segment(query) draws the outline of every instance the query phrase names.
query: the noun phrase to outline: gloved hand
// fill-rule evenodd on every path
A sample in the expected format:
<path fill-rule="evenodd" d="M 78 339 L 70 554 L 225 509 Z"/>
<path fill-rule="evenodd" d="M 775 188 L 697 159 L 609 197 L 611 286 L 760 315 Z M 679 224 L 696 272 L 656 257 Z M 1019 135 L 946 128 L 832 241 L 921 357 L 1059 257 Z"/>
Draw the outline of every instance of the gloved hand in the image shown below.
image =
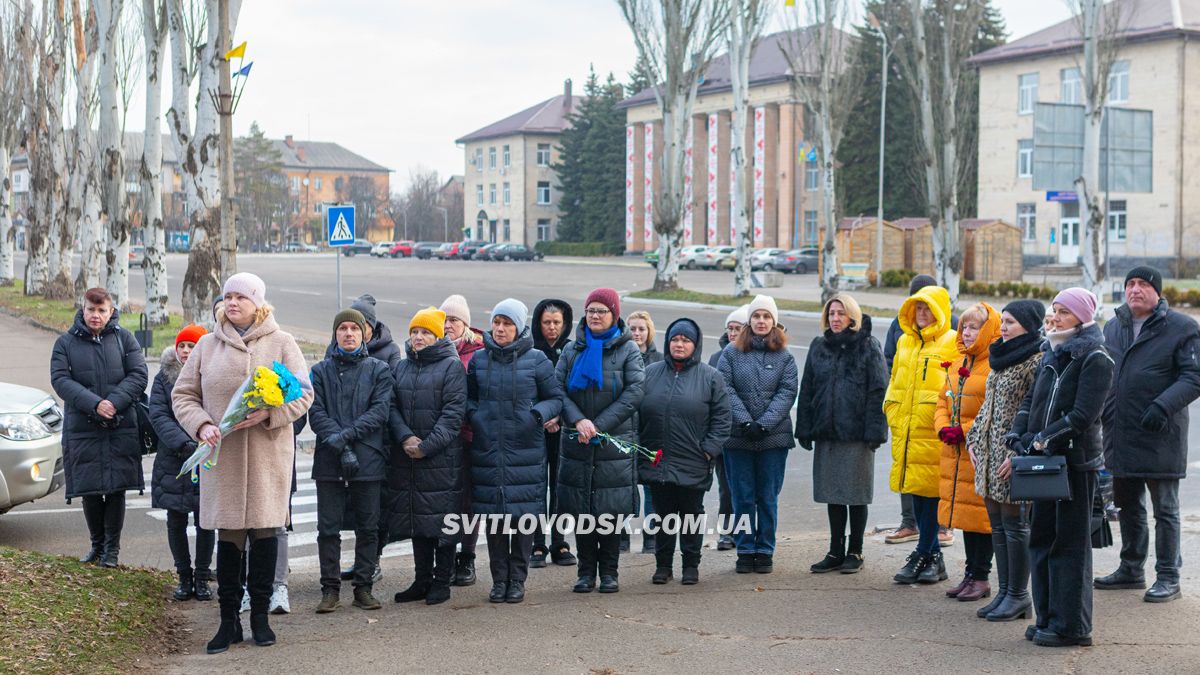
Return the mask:
<path fill-rule="evenodd" d="M 349 449 L 341 451 L 340 460 L 343 479 L 350 479 L 355 477 L 359 469 L 359 462 L 355 453 Z"/>
<path fill-rule="evenodd" d="M 1168 418 L 1161 406 L 1156 403 L 1151 403 L 1142 416 L 1140 422 L 1141 427 L 1147 431 L 1154 433 L 1158 433 L 1162 431 L 1166 428 L 1168 422 Z"/>
<path fill-rule="evenodd" d="M 182 459 L 188 459 L 198 448 L 198 444 L 194 441 L 189 440 L 180 447 L 177 454 Z"/>
<path fill-rule="evenodd" d="M 324 439 L 325 444 L 326 444 L 333 449 L 339 452 L 346 449 L 348 444 L 345 438 L 344 432 L 338 432 Z"/>
<path fill-rule="evenodd" d="M 1020 439 L 1020 435 L 1014 432 L 1010 432 L 1004 436 L 1002 440 L 1004 444 L 1008 449 L 1016 451 Z"/>
<path fill-rule="evenodd" d="M 1006 437 L 1008 448 L 1014 452 L 1017 456 L 1024 456 L 1029 454 L 1027 446 L 1023 443 L 1021 438 L 1015 434 L 1011 434 Z"/>
<path fill-rule="evenodd" d="M 754 440 L 762 440 L 768 436 L 769 432 L 762 424 L 756 423 L 754 425 Z"/>
<path fill-rule="evenodd" d="M 812 439 L 802 438 L 798 438 L 799 445 L 804 449 L 810 451 L 813 449 L 813 443 Z"/>
<path fill-rule="evenodd" d="M 738 428 L 743 436 L 749 439 L 753 440 L 754 426 L 754 422 L 746 422 L 739 425 Z"/>

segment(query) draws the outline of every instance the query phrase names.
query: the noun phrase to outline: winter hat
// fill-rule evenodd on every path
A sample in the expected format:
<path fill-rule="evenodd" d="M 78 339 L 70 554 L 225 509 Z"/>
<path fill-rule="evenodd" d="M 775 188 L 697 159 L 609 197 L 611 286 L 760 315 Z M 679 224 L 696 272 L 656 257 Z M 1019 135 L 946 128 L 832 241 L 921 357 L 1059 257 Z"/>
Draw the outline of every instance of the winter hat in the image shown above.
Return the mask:
<path fill-rule="evenodd" d="M 695 323 L 690 320 L 682 319 L 672 323 L 667 332 L 666 342 L 669 348 L 671 340 L 677 336 L 682 336 L 688 339 L 694 344 L 699 344 L 700 340 L 699 332 Z"/>
<path fill-rule="evenodd" d="M 743 325 L 743 326 L 749 323 L 749 305 L 745 304 L 732 311 L 727 317 L 725 323 L 726 327 L 730 323 L 737 323 Z"/>
<path fill-rule="evenodd" d="M 1072 287 L 1060 292 L 1053 300 L 1053 304 L 1060 304 L 1073 314 L 1083 324 L 1089 324 L 1094 322 L 1097 303 L 1095 296 L 1089 290 L 1078 287 Z"/>
<path fill-rule="evenodd" d="M 501 316 L 507 317 L 517 326 L 518 330 L 524 328 L 528 317 L 528 309 L 525 304 L 520 301 L 513 298 L 506 298 L 498 303 L 491 312 L 492 317 Z"/>
<path fill-rule="evenodd" d="M 600 303 L 606 307 L 612 312 L 614 323 L 620 316 L 620 302 L 618 292 L 611 288 L 597 288 L 590 293 L 587 297 L 584 304 L 585 310 L 587 306 L 593 303 Z"/>
<path fill-rule="evenodd" d="M 242 272 L 230 276 L 223 286 L 222 294 L 237 293 L 247 298 L 257 307 L 262 307 L 266 302 L 265 294 L 266 290 L 265 282 L 254 273 Z"/>
<path fill-rule="evenodd" d="M 767 310 L 777 324 L 779 320 L 777 307 L 775 299 L 772 296 L 764 295 L 757 295 L 752 302 L 748 305 L 747 318 L 752 317 L 755 312 L 761 310 Z"/>
<path fill-rule="evenodd" d="M 1149 266 L 1138 266 L 1129 271 L 1125 278 L 1125 285 L 1132 279 L 1137 278 L 1143 280 L 1151 285 L 1159 296 L 1162 294 L 1162 276 L 1160 272 L 1154 268 Z"/>
<path fill-rule="evenodd" d="M 1001 310 L 1010 314 L 1028 333 L 1036 335 L 1042 327 L 1046 312 L 1044 304 L 1037 300 L 1027 299 L 1010 302 Z"/>
<path fill-rule="evenodd" d="M 339 326 L 345 322 L 350 322 L 359 326 L 361 332 L 365 334 L 366 330 L 366 319 L 362 313 L 352 308 L 348 308 L 340 311 L 336 314 L 333 323 L 333 329 L 336 339 L 336 333 Z"/>
<path fill-rule="evenodd" d="M 179 331 L 175 339 L 175 343 L 176 349 L 182 342 L 198 343 L 200 338 L 207 334 L 206 328 L 196 324 L 190 324 Z"/>
<path fill-rule="evenodd" d="M 910 281 L 909 296 L 914 295 L 923 288 L 937 284 L 936 280 L 932 276 L 925 274 L 918 274 Z"/>
<path fill-rule="evenodd" d="M 377 326 L 376 303 L 376 299 L 371 295 L 366 293 L 361 295 L 351 304 L 350 308 L 360 312 L 368 325 L 373 329 Z"/>
<path fill-rule="evenodd" d="M 419 327 L 427 330 L 433 334 L 439 339 L 444 338 L 444 327 L 447 314 L 442 310 L 432 307 L 428 307 L 418 311 L 410 322 L 408 329 L 410 333 L 413 328 Z"/>
<path fill-rule="evenodd" d="M 829 323 L 828 318 L 830 306 L 835 301 L 841 303 L 847 316 L 851 321 L 850 330 L 857 331 L 861 328 L 863 321 L 861 308 L 853 297 L 845 293 L 838 293 L 829 300 L 825 305 L 822 311 L 820 325 L 822 331 L 829 330 Z"/>
<path fill-rule="evenodd" d="M 455 318 L 461 321 L 467 326 L 471 326 L 471 316 L 469 306 L 464 296 L 455 294 L 445 299 L 440 308 L 447 318 Z"/>

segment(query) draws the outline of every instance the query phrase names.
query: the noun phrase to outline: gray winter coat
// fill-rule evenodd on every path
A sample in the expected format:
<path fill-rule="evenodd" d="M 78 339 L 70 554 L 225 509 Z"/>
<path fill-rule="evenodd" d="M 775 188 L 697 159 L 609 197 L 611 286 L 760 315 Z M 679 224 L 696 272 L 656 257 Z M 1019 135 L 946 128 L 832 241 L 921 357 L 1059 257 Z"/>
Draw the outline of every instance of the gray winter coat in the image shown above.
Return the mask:
<path fill-rule="evenodd" d="M 176 478 L 184 462 L 197 448 L 197 444 L 179 425 L 173 412 L 172 395 L 175 383 L 183 366 L 178 357 L 174 346 L 168 346 L 162 353 L 160 360 L 160 369 L 154 380 L 148 404 L 150 420 L 158 439 L 158 444 L 152 471 L 152 507 L 185 513 L 198 511 L 199 506 L 199 484 L 192 482 L 190 474 Z"/>
<path fill-rule="evenodd" d="M 640 351 L 632 341 L 623 321 L 618 320 L 619 334 L 608 341 L 603 348 L 603 389 L 571 390 L 568 385 L 573 366 L 586 347 L 586 318 L 579 322 L 574 343 L 563 352 L 556 369 L 557 379 L 564 392 L 562 419 L 565 427 L 572 427 L 581 420 L 590 419 L 599 431 L 630 442 L 638 442 L 632 418 L 643 397 L 644 370 Z M 639 509 L 635 457 L 605 442 L 582 444 L 571 433 L 562 433 L 557 493 L 559 512 L 566 514 L 635 514 Z"/>
<path fill-rule="evenodd" d="M 798 389 L 798 370 L 794 358 L 786 348 L 773 352 L 767 350 L 764 338 L 753 336 L 750 351 L 741 352 L 735 344 L 730 344 L 723 350 L 718 369 L 726 384 L 731 406 L 733 427 L 730 439 L 725 445 L 726 449 L 749 450 L 789 449 L 795 444 L 790 413 L 796 401 Z M 762 439 L 751 439 L 743 426 L 748 423 L 761 425 L 768 431 Z"/>
<path fill-rule="evenodd" d="M 141 450 L 134 404 L 144 396 L 148 380 L 148 371 L 139 345 L 131 333 L 119 326 L 117 310 L 99 336 L 94 336 L 84 323 L 83 312 L 79 311 L 71 328 L 57 339 L 53 348 L 50 369 L 52 387 L 64 403 L 65 419 L 62 438 L 67 498 L 115 493 L 135 489 L 144 491 L 144 478 L 141 465 Z M 118 415 L 112 420 L 103 420 L 95 411 L 101 400 L 111 401 Z"/>

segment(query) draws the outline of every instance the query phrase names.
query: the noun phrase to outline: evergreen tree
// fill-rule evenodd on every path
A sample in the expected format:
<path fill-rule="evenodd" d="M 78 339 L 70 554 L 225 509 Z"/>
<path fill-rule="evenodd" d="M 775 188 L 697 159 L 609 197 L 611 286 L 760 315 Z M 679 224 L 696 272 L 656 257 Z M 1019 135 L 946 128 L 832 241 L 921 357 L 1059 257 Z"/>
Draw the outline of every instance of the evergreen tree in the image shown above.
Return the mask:
<path fill-rule="evenodd" d="M 639 53 L 638 59 L 635 63 L 634 70 L 629 73 L 629 82 L 624 89 L 624 93 L 626 97 L 631 97 L 653 85 L 654 81 L 648 61 Z"/>
<path fill-rule="evenodd" d="M 235 139 L 234 150 L 235 187 L 240 207 L 237 221 L 239 239 L 245 244 L 249 244 L 257 248 L 273 242 L 272 226 L 282 224 L 282 220 L 288 209 L 288 195 L 285 177 L 282 170 L 282 156 L 256 122 L 252 122 L 248 137 Z"/>
<path fill-rule="evenodd" d="M 564 241 L 624 243 L 625 113 L 615 107 L 622 97 L 622 89 L 610 74 L 603 85 L 592 70 L 584 89 L 585 99 L 570 117 L 571 125 L 560 137 L 560 161 L 554 167 L 557 172 L 560 192 L 559 208 L 561 213 L 557 239 Z"/>

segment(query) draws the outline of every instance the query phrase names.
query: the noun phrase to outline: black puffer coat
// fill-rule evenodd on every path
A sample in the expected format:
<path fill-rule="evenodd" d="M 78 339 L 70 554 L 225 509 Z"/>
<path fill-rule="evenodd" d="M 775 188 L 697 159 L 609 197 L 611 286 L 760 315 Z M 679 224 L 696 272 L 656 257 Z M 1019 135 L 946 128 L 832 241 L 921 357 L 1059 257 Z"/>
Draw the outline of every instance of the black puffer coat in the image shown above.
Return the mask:
<path fill-rule="evenodd" d="M 311 376 L 314 393 L 314 401 L 308 413 L 309 422 L 317 438 L 311 476 L 316 481 L 348 481 L 357 482 L 380 481 L 386 478 L 388 458 L 388 427 L 392 406 L 394 383 L 390 369 L 385 363 L 364 353 L 346 354 L 338 351 L 312 367 Z M 340 457 L 345 449 L 351 449 L 357 457 L 360 469 L 350 479 L 343 475 Z"/>
<path fill-rule="evenodd" d="M 390 426 L 393 443 L 387 484 L 390 501 L 388 507 L 390 536 L 393 541 L 414 536 L 435 537 L 444 545 L 459 538 L 443 534 L 444 516 L 459 510 L 463 481 L 463 447 L 460 435 L 466 408 L 466 374 L 454 345 L 448 339 L 443 339 L 417 352 L 406 342 L 406 358 L 393 371 L 395 386 L 394 404 L 390 412 Z M 403 440 L 415 436 L 421 439 L 419 447 L 425 457 L 413 460 L 402 449 Z"/>
<path fill-rule="evenodd" d="M 1010 436 L 1015 435 L 1028 453 L 1037 453 L 1032 444 L 1038 440 L 1046 442 L 1045 454 L 1066 455 L 1069 469 L 1081 471 L 1098 471 L 1103 465 L 1101 414 L 1112 382 L 1114 363 L 1104 347 L 1104 340 L 1099 327 L 1093 324 L 1084 328 L 1051 352 L 1048 347 L 1033 385 L 1016 416 Z"/>
<path fill-rule="evenodd" d="M 568 385 L 573 366 L 585 349 L 586 318 L 577 326 L 575 342 L 562 356 L 556 368 L 557 379 L 564 392 L 562 419 L 564 427 L 572 427 L 581 420 L 590 419 L 599 431 L 634 443 L 638 440 L 632 418 L 643 397 L 644 373 L 640 351 L 631 340 L 623 321 L 618 319 L 619 333 L 604 345 L 602 363 L 604 389 L 571 390 Z M 566 514 L 633 514 L 639 511 L 635 458 L 608 443 L 581 444 L 572 434 L 564 433 L 562 437 L 557 492 L 559 512 Z"/>
<path fill-rule="evenodd" d="M 1104 332 L 1106 346 L 1115 363 L 1114 381 L 1106 403 L 1104 417 L 1105 466 L 1114 476 L 1124 478 L 1181 479 L 1186 476 L 1188 450 L 1189 404 L 1200 395 L 1200 328 L 1194 319 L 1170 310 L 1165 300 L 1160 300 L 1158 307 L 1145 322 L 1136 341 L 1133 337 L 1132 314 L 1124 304 L 1116 310 L 1116 318 L 1105 325 Z M 1166 427 L 1157 433 L 1141 427 L 1141 419 L 1151 405 L 1159 406 L 1168 419 Z"/>
<path fill-rule="evenodd" d="M 159 440 L 152 471 L 152 507 L 185 513 L 198 511 L 199 505 L 199 484 L 192 482 L 190 474 L 180 478 L 176 477 L 185 461 L 197 448 L 197 444 L 182 428 L 176 420 L 173 409 L 172 394 L 176 380 L 183 366 L 179 359 L 174 346 L 167 346 L 160 358 L 160 369 L 154 380 L 148 404 L 150 420 Z"/>
<path fill-rule="evenodd" d="M 737 450 L 756 450 L 789 449 L 795 445 L 794 433 L 790 413 L 795 404 L 798 391 L 798 374 L 795 359 L 786 347 L 777 351 L 767 351 L 764 338 L 753 336 L 750 351 L 743 352 L 733 343 L 724 348 L 718 368 L 726 384 L 732 412 L 733 429 L 725 448 Z M 763 425 L 768 434 L 760 439 L 751 439 L 740 427 L 747 422 Z"/>
<path fill-rule="evenodd" d="M 394 340 L 390 330 L 383 322 L 377 322 L 372 332 L 372 337 L 367 343 L 367 349 L 369 356 L 383 362 L 390 368 L 394 368 L 403 358 L 403 351 Z M 325 358 L 333 357 L 336 344 L 336 337 L 327 346 Z"/>
<path fill-rule="evenodd" d="M 663 352 L 658 351 L 656 347 L 652 342 L 647 347 L 646 351 L 641 353 L 643 364 L 646 367 L 664 360 L 664 356 Z"/>
<path fill-rule="evenodd" d="M 888 425 L 883 410 L 883 402 L 888 384 L 888 374 L 880 344 L 872 335 L 871 317 L 864 315 L 862 325 L 858 331 L 846 330 L 839 334 L 829 331 L 813 340 L 809 348 L 797 399 L 796 438 L 805 444 L 814 441 L 862 441 L 874 446 L 882 445 L 888 439 Z"/>
<path fill-rule="evenodd" d="M 546 355 L 552 365 L 557 365 L 560 356 L 571 342 L 571 327 L 573 323 L 573 310 L 567 302 L 556 299 L 546 299 L 539 302 L 533 311 L 530 330 L 534 348 Z M 564 325 L 562 332 L 556 341 L 552 344 L 547 341 L 542 332 L 541 321 L 544 313 L 551 304 L 560 307 L 562 311 Z"/>
<path fill-rule="evenodd" d="M 645 393 L 639 411 L 641 445 L 653 451 L 662 450 L 662 458 L 657 467 L 645 457 L 638 456 L 639 481 L 643 483 L 668 483 L 687 488 L 706 490 L 711 487 L 713 463 L 719 456 L 730 432 L 731 418 L 728 396 L 723 379 L 715 369 L 701 362 L 703 337 L 699 326 L 692 320 L 684 318 L 673 322 L 672 326 L 684 322 L 691 323 L 699 338 L 692 356 L 681 363 L 669 355 L 669 344 L 665 346 L 666 358 L 646 368 Z"/>
<path fill-rule="evenodd" d="M 139 345 L 131 333 L 119 326 L 117 310 L 99 336 L 94 336 L 85 324 L 80 310 L 72 327 L 57 339 L 53 348 L 50 369 L 52 387 L 64 402 L 65 420 L 62 438 L 67 498 L 115 493 L 134 489 L 145 491 L 136 413 L 132 406 L 144 396 L 148 381 L 148 371 Z M 95 410 L 102 400 L 109 400 L 117 410 L 114 428 L 108 428 Z"/>
<path fill-rule="evenodd" d="M 525 329 L 515 341 L 504 347 L 497 346 L 490 333 L 484 333 L 484 348 L 474 354 L 468 369 L 468 417 L 474 432 L 470 455 L 473 512 L 479 514 L 506 514 L 514 516 L 546 513 L 546 452 L 543 423 L 559 415 L 562 407 L 562 393 L 553 368 L 543 353 L 534 349 L 529 329 Z"/>

